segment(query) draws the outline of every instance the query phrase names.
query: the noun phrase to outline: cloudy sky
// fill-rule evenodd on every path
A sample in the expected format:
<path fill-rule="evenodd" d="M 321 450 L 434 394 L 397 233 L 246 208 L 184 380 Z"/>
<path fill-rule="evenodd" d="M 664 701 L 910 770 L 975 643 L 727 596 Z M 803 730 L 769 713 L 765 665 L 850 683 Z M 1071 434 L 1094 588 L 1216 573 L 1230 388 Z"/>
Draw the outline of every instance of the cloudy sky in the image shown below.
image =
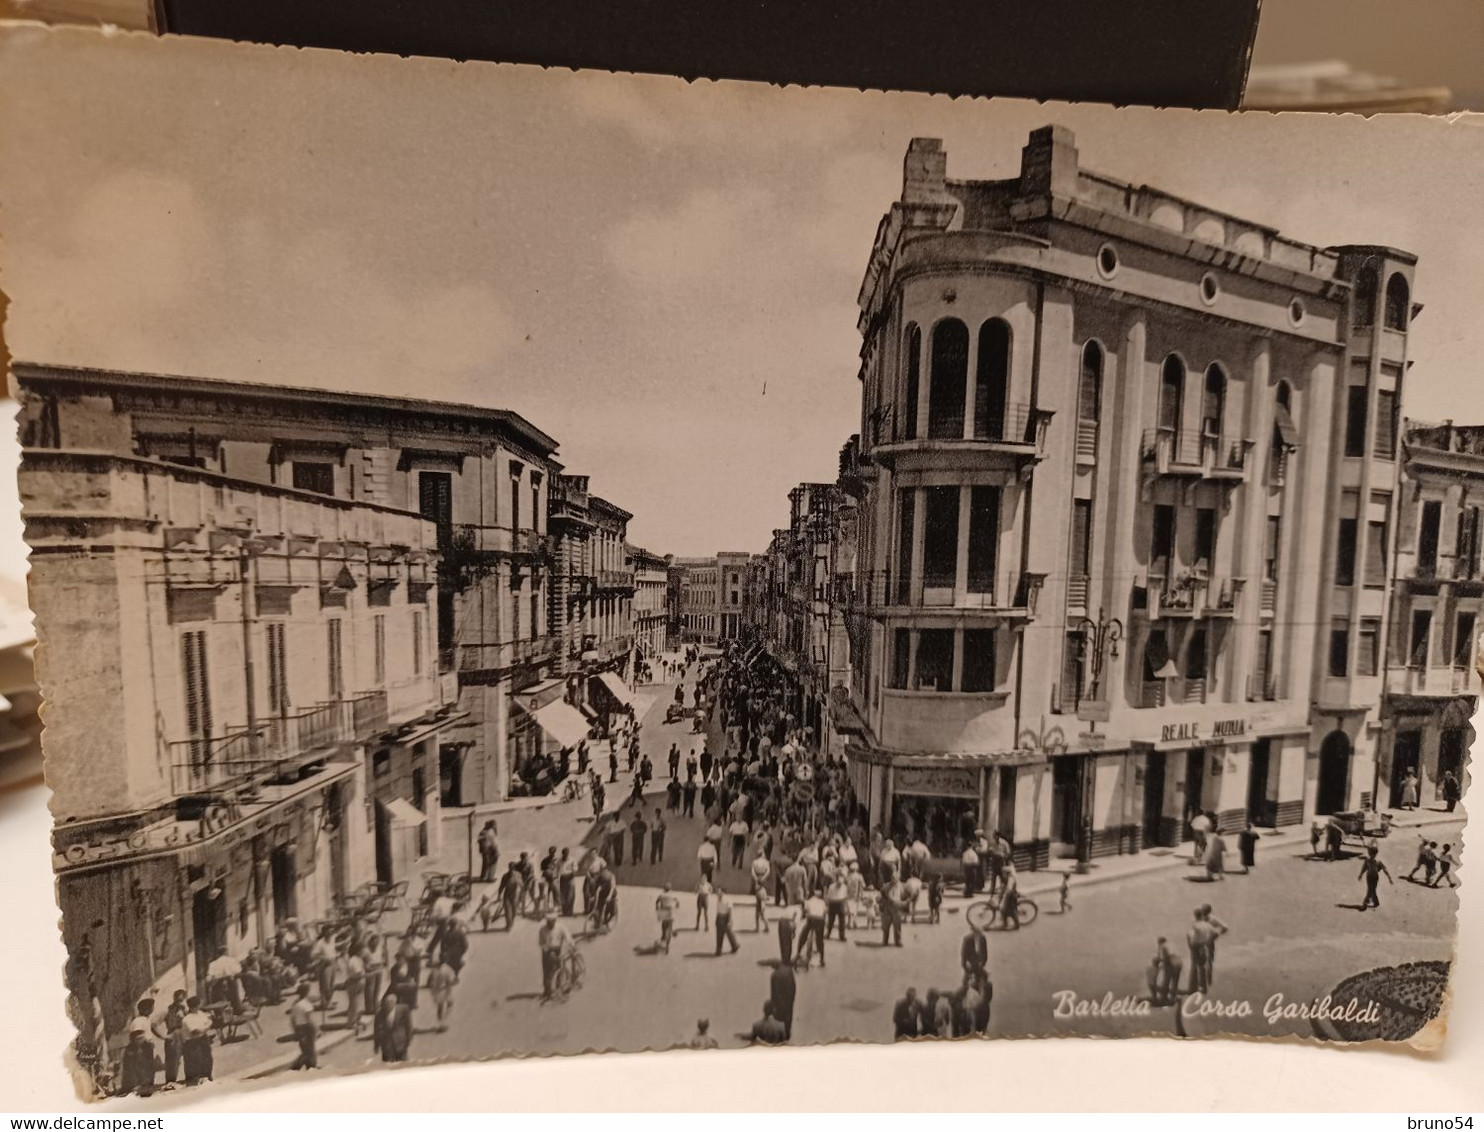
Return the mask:
<path fill-rule="evenodd" d="M 839 446 L 858 425 L 856 296 L 877 221 L 898 193 L 904 146 L 916 134 L 945 138 L 951 177 L 1012 176 L 1028 130 L 1054 120 L 1074 128 L 1084 165 L 1268 223 L 1309 244 L 1390 243 L 1420 254 L 1408 414 L 1483 421 L 1484 128 L 1414 119 L 1379 121 L 1135 111 L 723 84 L 178 41 L 22 30 L 0 45 L 0 284 L 12 300 L 5 335 L 16 358 L 427 397 L 513 408 L 559 439 L 566 468 L 593 476 L 594 489 L 635 514 L 630 538 L 665 553 L 761 548 L 787 514 L 786 490 L 801 480 L 833 478 Z"/>

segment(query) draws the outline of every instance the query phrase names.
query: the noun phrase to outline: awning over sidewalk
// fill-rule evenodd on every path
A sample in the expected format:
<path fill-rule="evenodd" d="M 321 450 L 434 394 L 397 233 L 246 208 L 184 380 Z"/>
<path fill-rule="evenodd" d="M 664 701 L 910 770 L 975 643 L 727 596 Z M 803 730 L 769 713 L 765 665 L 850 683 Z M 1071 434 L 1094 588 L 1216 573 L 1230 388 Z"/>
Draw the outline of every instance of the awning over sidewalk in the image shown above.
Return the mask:
<path fill-rule="evenodd" d="M 616 673 L 611 671 L 605 671 L 597 674 L 597 678 L 619 703 L 625 706 L 631 706 L 634 701 L 633 693 Z"/>
<path fill-rule="evenodd" d="M 380 803 L 388 815 L 393 825 L 408 826 L 417 826 L 425 822 L 427 816 L 420 810 L 405 799 L 398 797 Z"/>
<path fill-rule="evenodd" d="M 586 739 L 589 733 L 589 724 L 580 712 L 564 701 L 555 701 L 539 708 L 525 708 L 543 730 L 563 748 L 574 747 Z"/>

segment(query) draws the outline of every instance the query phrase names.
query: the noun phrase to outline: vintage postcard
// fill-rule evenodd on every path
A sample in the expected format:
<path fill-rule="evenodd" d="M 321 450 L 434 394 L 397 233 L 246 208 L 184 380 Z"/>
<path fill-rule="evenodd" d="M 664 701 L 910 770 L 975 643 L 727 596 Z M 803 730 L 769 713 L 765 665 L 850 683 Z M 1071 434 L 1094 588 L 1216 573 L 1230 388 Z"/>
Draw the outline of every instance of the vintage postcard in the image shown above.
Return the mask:
<path fill-rule="evenodd" d="M 835 1042 L 1162 1034 L 1437 1044 L 1445 1030 L 1484 599 L 1483 128 L 1463 122 L 1164 112 L 748 86 L 13 28 L 0 44 L 0 254 L 23 450 L 20 478 L 37 630 L 74 1070 L 86 1096 L 137 1095 L 448 1058 Z"/>

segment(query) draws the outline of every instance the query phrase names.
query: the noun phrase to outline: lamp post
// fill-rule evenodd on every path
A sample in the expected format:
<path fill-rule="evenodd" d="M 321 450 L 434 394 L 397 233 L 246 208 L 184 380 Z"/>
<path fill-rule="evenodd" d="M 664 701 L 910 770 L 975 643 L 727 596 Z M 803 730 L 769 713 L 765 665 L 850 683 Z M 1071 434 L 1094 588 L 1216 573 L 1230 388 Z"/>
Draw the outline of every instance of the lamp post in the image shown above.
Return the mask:
<path fill-rule="evenodd" d="M 1086 668 L 1089 697 L 1095 702 L 1100 701 L 1104 659 L 1118 657 L 1118 645 L 1123 636 L 1124 626 L 1119 618 L 1108 618 L 1100 607 L 1097 621 L 1085 616 L 1076 623 L 1075 630 L 1080 634 L 1079 668 Z M 1083 813 L 1079 815 L 1077 838 L 1077 872 L 1081 874 L 1089 871 L 1093 836 L 1091 808 L 1092 776 L 1090 765 L 1084 760 L 1081 792 Z M 1080 670 L 1074 697 L 1075 709 L 1081 714 L 1083 680 Z M 1089 725 L 1095 728 L 1096 713 Z"/>

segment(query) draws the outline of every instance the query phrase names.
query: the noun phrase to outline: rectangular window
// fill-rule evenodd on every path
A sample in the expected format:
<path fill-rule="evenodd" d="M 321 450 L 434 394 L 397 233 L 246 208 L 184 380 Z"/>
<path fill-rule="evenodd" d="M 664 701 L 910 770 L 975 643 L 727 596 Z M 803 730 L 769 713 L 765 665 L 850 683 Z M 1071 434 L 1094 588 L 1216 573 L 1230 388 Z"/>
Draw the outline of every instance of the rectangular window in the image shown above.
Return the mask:
<path fill-rule="evenodd" d="M 926 488 L 926 501 L 923 565 L 923 584 L 926 589 L 953 589 L 956 581 L 959 523 L 959 507 L 960 489 L 956 486 Z"/>
<path fill-rule="evenodd" d="M 1455 565 L 1455 577 L 1474 578 L 1478 572 L 1480 527 L 1480 508 L 1476 506 L 1461 508 L 1458 514 L 1455 547 L 1456 560 Z"/>
<path fill-rule="evenodd" d="M 1070 573 L 1075 576 L 1085 578 L 1090 575 L 1092 500 L 1074 499 L 1072 514 Z"/>
<path fill-rule="evenodd" d="M 947 692 L 952 690 L 952 676 L 954 653 L 954 631 L 950 629 L 924 629 L 918 631 L 918 641 L 915 674 L 915 690 Z"/>
<path fill-rule="evenodd" d="M 1331 677 L 1344 677 L 1348 675 L 1349 632 L 1344 622 L 1336 622 L 1330 633 L 1329 659 L 1328 672 Z"/>
<path fill-rule="evenodd" d="M 1353 586 L 1355 581 L 1355 563 L 1357 543 L 1357 520 L 1353 518 L 1343 518 L 1339 520 L 1338 536 L 1335 555 L 1336 585 L 1346 587 Z"/>
<path fill-rule="evenodd" d="M 440 548 L 446 550 L 451 541 L 452 525 L 452 475 L 446 472 L 420 472 L 419 477 L 419 514 L 437 525 L 437 535 Z"/>
<path fill-rule="evenodd" d="M 969 629 L 964 631 L 964 650 L 962 680 L 962 691 L 967 692 L 992 692 L 996 686 L 995 671 L 995 631 L 991 629 Z"/>
<path fill-rule="evenodd" d="M 1281 516 L 1269 516 L 1267 520 L 1264 547 L 1264 580 L 1276 582 L 1278 574 L 1278 560 L 1281 537 Z"/>
<path fill-rule="evenodd" d="M 339 618 L 327 622 L 328 644 L 327 654 L 328 662 L 328 680 L 329 700 L 339 700 L 344 698 L 342 639 L 342 623 Z"/>
<path fill-rule="evenodd" d="M 1388 523 L 1383 520 L 1373 520 L 1368 523 L 1368 538 L 1366 550 L 1365 587 L 1384 588 L 1386 581 L 1387 571 L 1386 567 L 1388 534 Z"/>
<path fill-rule="evenodd" d="M 986 593 L 993 591 L 997 557 L 1001 503 L 1001 490 L 996 486 L 972 486 L 970 502 L 967 588 L 969 592 Z"/>
<path fill-rule="evenodd" d="M 1151 548 L 1151 573 L 1161 577 L 1169 577 L 1175 545 L 1175 507 L 1167 505 L 1156 505 L 1153 510 L 1153 532 Z"/>
<path fill-rule="evenodd" d="M 897 567 L 898 593 L 896 601 L 900 604 L 909 604 L 911 600 L 913 551 L 915 535 L 915 520 L 916 490 L 908 488 L 901 491 L 899 497 L 897 536 L 898 540 Z"/>
<path fill-rule="evenodd" d="M 1060 710 L 1064 712 L 1075 708 L 1080 702 L 1082 695 L 1082 660 L 1083 638 L 1081 634 L 1076 632 L 1068 632 L 1064 635 L 1060 697 Z"/>
<path fill-rule="evenodd" d="M 1258 635 L 1252 676 L 1253 686 L 1252 699 L 1265 700 L 1273 698 L 1271 685 L 1272 671 L 1273 635 L 1271 630 L 1261 630 Z"/>
<path fill-rule="evenodd" d="M 269 622 L 266 626 L 268 677 L 268 706 L 270 714 L 281 716 L 287 713 L 289 707 L 286 672 L 285 624 L 281 622 Z"/>
<path fill-rule="evenodd" d="M 910 629 L 899 628 L 894 631 L 893 640 L 893 651 L 890 687 L 897 689 L 906 689 L 908 685 L 910 657 Z"/>
<path fill-rule="evenodd" d="M 414 676 L 420 676 L 423 671 L 425 642 L 424 637 L 424 624 L 422 611 L 414 610 L 412 616 L 412 634 L 413 638 L 412 665 Z"/>
<path fill-rule="evenodd" d="M 539 617 L 541 600 L 540 589 L 533 578 L 530 588 L 530 639 L 535 640 L 539 635 Z"/>
<path fill-rule="evenodd" d="M 1358 674 L 1362 676 L 1375 676 L 1379 671 L 1381 640 L 1381 624 L 1379 619 L 1368 618 L 1361 620 L 1359 629 Z"/>
<path fill-rule="evenodd" d="M 1216 510 L 1209 508 L 1198 508 L 1196 514 L 1196 536 L 1195 559 L 1198 568 L 1209 571 L 1215 562 L 1217 533 Z"/>
<path fill-rule="evenodd" d="M 329 463 L 295 461 L 292 466 L 293 487 L 298 490 L 308 491 L 333 496 L 335 492 L 334 483 L 334 466 Z"/>
<path fill-rule="evenodd" d="M 1475 648 L 1476 615 L 1472 613 L 1460 613 L 1457 618 L 1454 645 L 1453 666 L 1457 668 L 1472 668 Z"/>
<path fill-rule="evenodd" d="M 1423 576 L 1433 576 L 1436 572 L 1441 532 L 1441 501 L 1430 500 L 1423 503 L 1417 543 L 1417 573 Z"/>
<path fill-rule="evenodd" d="M 1410 668 L 1423 669 L 1429 665 L 1430 644 L 1432 624 L 1432 612 L 1428 610 L 1416 610 L 1412 614 L 1408 662 Z"/>
<path fill-rule="evenodd" d="M 510 465 L 510 500 L 511 504 L 510 527 L 512 531 L 519 530 L 521 526 L 521 501 L 523 466 L 513 461 Z"/>
<path fill-rule="evenodd" d="M 386 681 L 386 646 L 385 615 L 379 614 L 373 617 L 373 638 L 374 684 L 381 687 Z"/>
<path fill-rule="evenodd" d="M 1364 386 L 1352 386 L 1347 389 L 1348 395 L 1344 454 L 1348 457 L 1361 457 L 1365 455 L 1365 438 L 1367 419 L 1368 389 Z"/>
<path fill-rule="evenodd" d="M 1382 389 L 1377 391 L 1377 415 L 1373 451 L 1374 456 L 1379 459 L 1394 460 L 1396 453 L 1396 392 Z"/>
<path fill-rule="evenodd" d="M 539 517 L 541 513 L 541 475 L 533 470 L 530 477 L 531 530 L 539 530 Z"/>
<path fill-rule="evenodd" d="M 203 630 L 182 633 L 182 668 L 184 684 L 186 724 L 188 736 L 198 739 L 210 737 L 213 728 L 209 669 L 206 644 L 206 635 Z"/>

